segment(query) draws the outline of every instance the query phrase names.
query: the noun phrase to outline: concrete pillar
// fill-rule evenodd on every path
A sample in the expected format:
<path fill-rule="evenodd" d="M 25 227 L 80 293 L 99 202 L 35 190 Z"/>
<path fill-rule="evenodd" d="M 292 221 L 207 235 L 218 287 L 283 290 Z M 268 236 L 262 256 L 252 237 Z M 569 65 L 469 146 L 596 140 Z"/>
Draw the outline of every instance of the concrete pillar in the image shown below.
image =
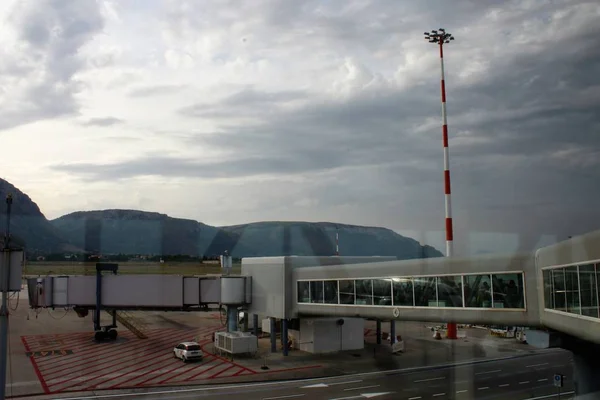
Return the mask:
<path fill-rule="evenodd" d="M 258 314 L 253 314 L 253 334 L 256 336 L 258 336 L 258 325 L 259 323 Z"/>
<path fill-rule="evenodd" d="M 272 353 L 276 352 L 276 319 L 272 317 L 270 317 L 270 333 L 271 351 Z"/>
<path fill-rule="evenodd" d="M 288 339 L 287 341 L 288 333 L 288 320 L 283 318 L 282 322 L 282 326 L 281 333 L 283 348 L 283 354 L 284 356 L 288 356 L 288 344 L 287 346 Z"/>
<path fill-rule="evenodd" d="M 377 344 L 381 344 L 381 321 L 377 320 L 376 323 L 376 342 Z"/>
<path fill-rule="evenodd" d="M 600 397 L 600 381 L 598 378 L 598 374 L 600 370 L 600 361 L 598 357 L 599 346 L 592 346 L 586 351 L 581 351 L 573 352 L 574 372 L 574 379 L 576 399 L 580 400 L 597 399 Z"/>
<path fill-rule="evenodd" d="M 580 400 L 587 400 L 598 399 L 600 396 L 600 379 L 598 379 L 598 371 L 600 371 L 600 359 L 597 354 L 600 354 L 600 345 L 589 342 L 562 333 L 560 342 L 561 347 L 572 352 L 573 356 L 573 375 L 572 380 L 575 390 L 575 399 Z M 559 374 L 563 374 L 565 372 L 558 369 L 552 372 Z M 567 382 L 568 383 L 569 376 L 565 373 Z"/>
<path fill-rule="evenodd" d="M 228 305 L 227 312 L 227 324 L 228 332 L 234 332 L 238 330 L 238 312 L 237 308 L 229 306 Z"/>
<path fill-rule="evenodd" d="M 396 331 L 395 320 L 391 320 L 390 323 L 390 330 L 391 344 L 393 345 L 396 341 Z"/>

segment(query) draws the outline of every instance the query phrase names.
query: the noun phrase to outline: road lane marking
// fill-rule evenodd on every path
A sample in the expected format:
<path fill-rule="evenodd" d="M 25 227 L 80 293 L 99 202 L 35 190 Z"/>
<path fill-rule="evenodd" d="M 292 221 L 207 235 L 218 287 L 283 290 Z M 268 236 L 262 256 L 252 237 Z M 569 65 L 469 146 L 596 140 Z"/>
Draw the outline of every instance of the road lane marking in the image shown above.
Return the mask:
<path fill-rule="evenodd" d="M 538 379 L 538 382 L 548 381 L 548 378 L 541 378 L 543 379 Z"/>
<path fill-rule="evenodd" d="M 570 391 L 568 392 L 563 392 L 560 394 L 553 394 L 542 396 L 535 397 L 524 399 L 522 400 L 538 400 L 551 398 L 560 396 L 564 396 L 576 393 L 574 391 Z"/>
<path fill-rule="evenodd" d="M 431 378 L 418 380 L 414 381 L 414 383 L 425 382 L 437 380 L 443 380 L 447 378 L 445 377 L 438 377 L 434 378 Z"/>
<path fill-rule="evenodd" d="M 501 372 L 501 370 L 495 370 L 491 371 L 487 371 L 475 373 L 475 375 L 479 375 L 493 373 Z"/>
<path fill-rule="evenodd" d="M 363 380 L 355 380 L 353 381 L 347 381 L 341 382 L 329 383 L 326 385 L 330 386 L 341 385 L 347 384 L 358 383 L 363 382 Z"/>
<path fill-rule="evenodd" d="M 407 400 L 417 400 L 422 398 L 421 396 L 417 396 L 415 397 L 411 397 Z"/>
<path fill-rule="evenodd" d="M 478 388 L 478 390 L 486 390 L 490 388 L 488 387 L 482 387 Z"/>
<path fill-rule="evenodd" d="M 325 388 L 330 386 L 324 383 L 320 383 L 318 384 L 317 384 L 305 386 L 300 387 L 301 389 L 310 388 Z"/>
<path fill-rule="evenodd" d="M 521 381 L 523 382 L 519 382 L 519 384 L 526 384 L 531 382 L 529 381 Z"/>
<path fill-rule="evenodd" d="M 509 386 L 509 384 L 500 384 L 499 387 L 505 387 Z"/>
<path fill-rule="evenodd" d="M 289 395 L 273 397 L 263 398 L 263 400 L 272 400 L 283 399 L 301 397 L 306 395 L 304 394 L 296 394 L 292 395 Z"/>
<path fill-rule="evenodd" d="M 460 390 L 455 392 L 457 393 L 455 394 L 459 394 L 468 392 L 468 390 Z"/>
<path fill-rule="evenodd" d="M 536 364 L 530 365 L 525 366 L 528 368 L 529 368 L 541 366 L 550 364 L 547 362 L 545 363 Z"/>
<path fill-rule="evenodd" d="M 367 386 L 352 388 L 347 388 L 343 390 L 346 391 L 358 390 L 372 388 L 381 386 L 379 385 L 369 385 L 371 386 Z"/>
<path fill-rule="evenodd" d="M 436 397 L 445 395 L 447 393 L 436 393 L 438 394 L 433 394 L 433 397 Z"/>

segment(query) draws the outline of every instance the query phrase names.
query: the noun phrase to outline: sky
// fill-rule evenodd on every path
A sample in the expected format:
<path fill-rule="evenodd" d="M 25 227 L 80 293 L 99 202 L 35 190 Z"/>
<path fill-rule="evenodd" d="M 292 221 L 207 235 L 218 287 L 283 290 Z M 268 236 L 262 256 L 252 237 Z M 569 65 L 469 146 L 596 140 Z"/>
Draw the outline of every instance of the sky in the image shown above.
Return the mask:
<path fill-rule="evenodd" d="M 156 211 L 217 226 L 265 220 L 325 221 L 387 227 L 444 251 L 444 204 L 439 51 L 424 39 L 423 32 L 443 27 L 457 38 L 444 49 L 456 253 L 462 255 L 525 250 L 600 228 L 600 24 L 600 5 L 595 1 L 489 0 L 423 1 L 397 0 L 243 1 L 77 0 L 5 0 L 0 3 L 0 144 L 0 176 L 30 195 L 50 220 L 74 211 L 118 208 Z"/>

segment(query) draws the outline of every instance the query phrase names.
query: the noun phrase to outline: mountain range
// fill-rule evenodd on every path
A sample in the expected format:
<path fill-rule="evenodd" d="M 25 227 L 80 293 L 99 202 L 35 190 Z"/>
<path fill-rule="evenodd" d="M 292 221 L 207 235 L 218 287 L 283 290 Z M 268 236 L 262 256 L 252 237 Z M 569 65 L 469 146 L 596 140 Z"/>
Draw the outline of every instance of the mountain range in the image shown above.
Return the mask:
<path fill-rule="evenodd" d="M 106 254 L 182 255 L 201 256 L 215 256 L 227 251 L 235 257 L 294 255 L 334 255 L 336 250 L 335 237 L 338 233 L 340 254 L 350 256 L 395 256 L 402 259 L 443 256 L 440 252 L 431 246 L 419 244 L 416 240 L 398 234 L 386 228 L 360 226 L 325 222 L 275 221 L 216 227 L 188 219 L 175 218 L 157 212 L 117 209 L 90 211 L 77 211 L 49 221 L 31 198 L 6 181 L 0 178 L 0 198 L 4 200 L 9 192 L 13 195 L 11 222 L 12 240 L 25 245 L 28 253 L 42 254 L 66 252 L 86 252 Z M 0 230 L 4 231 L 6 224 L 6 205 L 0 203 Z"/>

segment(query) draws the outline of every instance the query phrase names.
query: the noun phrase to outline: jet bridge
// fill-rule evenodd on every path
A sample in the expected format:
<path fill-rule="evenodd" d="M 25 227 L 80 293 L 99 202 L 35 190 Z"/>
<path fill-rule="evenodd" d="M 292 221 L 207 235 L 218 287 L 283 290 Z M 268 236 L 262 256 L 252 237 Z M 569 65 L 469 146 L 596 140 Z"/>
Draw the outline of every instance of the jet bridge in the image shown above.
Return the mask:
<path fill-rule="evenodd" d="M 154 275 L 117 275 L 118 265 L 109 263 L 97 263 L 95 276 L 49 276 L 27 279 L 30 308 L 55 308 L 72 307 L 80 317 L 85 317 L 91 309 L 94 313 L 94 326 L 97 340 L 116 338 L 116 310 L 200 311 L 207 311 L 211 309 L 219 309 L 223 306 L 230 308 L 244 308 L 251 303 L 252 278 L 248 276 L 220 275 L 208 276 Z M 112 325 L 101 327 L 99 315 L 103 309 L 113 317 Z M 103 274 L 103 272 L 112 272 L 112 274 Z"/>

